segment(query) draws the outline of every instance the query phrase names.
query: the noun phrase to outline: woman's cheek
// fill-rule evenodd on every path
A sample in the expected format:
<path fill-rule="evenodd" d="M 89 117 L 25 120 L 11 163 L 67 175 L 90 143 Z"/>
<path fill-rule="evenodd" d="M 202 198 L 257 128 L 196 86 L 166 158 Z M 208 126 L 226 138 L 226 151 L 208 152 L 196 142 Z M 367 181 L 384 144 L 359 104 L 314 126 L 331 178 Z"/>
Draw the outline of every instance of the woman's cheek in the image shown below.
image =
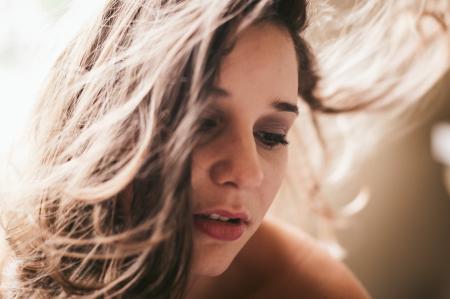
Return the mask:
<path fill-rule="evenodd" d="M 273 156 L 266 159 L 266 163 L 264 180 L 260 190 L 261 190 L 260 198 L 262 198 L 262 206 L 265 214 L 274 200 L 281 186 L 281 184 L 285 176 L 287 163 L 287 153 L 286 149 L 282 149 L 278 154 Z"/>

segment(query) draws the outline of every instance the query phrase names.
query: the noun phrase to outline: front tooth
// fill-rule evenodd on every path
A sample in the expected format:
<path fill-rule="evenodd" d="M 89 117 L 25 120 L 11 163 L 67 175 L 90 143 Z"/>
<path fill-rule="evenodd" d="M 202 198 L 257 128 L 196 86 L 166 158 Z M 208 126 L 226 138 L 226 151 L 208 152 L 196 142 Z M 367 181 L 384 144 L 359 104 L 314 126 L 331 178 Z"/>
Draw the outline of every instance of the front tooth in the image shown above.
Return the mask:
<path fill-rule="evenodd" d="M 220 219 L 222 217 L 220 215 L 216 214 L 210 214 L 209 217 L 210 218 L 214 220 Z"/>
<path fill-rule="evenodd" d="M 228 221 L 230 218 L 219 216 L 219 220 L 224 221 Z"/>

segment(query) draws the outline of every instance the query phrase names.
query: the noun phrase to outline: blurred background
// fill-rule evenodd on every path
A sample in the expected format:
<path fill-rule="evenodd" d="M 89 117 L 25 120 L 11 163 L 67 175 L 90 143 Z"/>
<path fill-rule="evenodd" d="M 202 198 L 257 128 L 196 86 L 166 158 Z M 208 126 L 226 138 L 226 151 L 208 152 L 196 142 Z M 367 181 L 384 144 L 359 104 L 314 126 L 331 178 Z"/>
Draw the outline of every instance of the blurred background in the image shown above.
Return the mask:
<path fill-rule="evenodd" d="M 450 299 L 450 136 L 448 127 L 450 123 L 450 73 L 446 74 L 427 95 L 432 113 L 413 130 L 381 145 L 367 158 L 354 174 L 340 197 L 353 196 L 362 184 L 370 189 L 371 198 L 366 208 L 353 217 L 347 229 L 339 231 L 338 238 L 347 252 L 346 264 L 352 269 L 374 298 L 387 299 Z M 69 0 L 24 0 L 16 1 L 0 0 L 0 156 L 6 153 L 27 117 L 36 92 L 44 78 L 46 70 L 58 51 L 60 45 L 73 34 L 70 27 L 64 27 L 55 21 L 69 8 Z M 97 1 L 89 1 L 91 9 L 86 9 L 86 4 L 67 17 L 67 24 L 80 22 L 90 14 L 94 13 Z"/>
<path fill-rule="evenodd" d="M 447 74 L 428 95 L 436 97 L 436 101 L 429 104 L 435 105 L 433 115 L 415 130 L 402 137 L 381 146 L 377 151 L 367 158 L 356 175 L 357 179 L 353 182 L 357 187 L 358 183 L 370 187 L 371 195 L 369 203 L 361 212 L 355 215 L 347 229 L 339 231 L 339 238 L 348 255 L 345 261 L 362 281 L 374 298 L 405 299 L 450 299 L 450 179 L 444 177 L 450 166 L 445 166 L 443 158 L 437 152 L 445 150 L 448 160 L 450 156 L 450 135 L 447 128 L 446 134 L 435 134 L 439 124 L 450 123 L 450 74 Z M 432 137 L 441 139 L 433 141 Z"/>

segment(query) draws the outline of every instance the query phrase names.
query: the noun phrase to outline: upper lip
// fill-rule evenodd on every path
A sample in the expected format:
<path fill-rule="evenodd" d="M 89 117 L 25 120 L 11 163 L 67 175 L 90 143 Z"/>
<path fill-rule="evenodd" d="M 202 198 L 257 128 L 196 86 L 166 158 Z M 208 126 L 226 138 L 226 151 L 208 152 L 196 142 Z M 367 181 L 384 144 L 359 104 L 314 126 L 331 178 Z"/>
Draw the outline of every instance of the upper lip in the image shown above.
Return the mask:
<path fill-rule="evenodd" d="M 247 213 L 243 211 L 237 211 L 233 212 L 228 210 L 222 209 L 207 209 L 209 210 L 205 210 L 198 212 L 194 213 L 194 215 L 205 215 L 216 214 L 223 217 L 230 218 L 239 219 L 245 223 L 249 223 L 249 217 Z"/>

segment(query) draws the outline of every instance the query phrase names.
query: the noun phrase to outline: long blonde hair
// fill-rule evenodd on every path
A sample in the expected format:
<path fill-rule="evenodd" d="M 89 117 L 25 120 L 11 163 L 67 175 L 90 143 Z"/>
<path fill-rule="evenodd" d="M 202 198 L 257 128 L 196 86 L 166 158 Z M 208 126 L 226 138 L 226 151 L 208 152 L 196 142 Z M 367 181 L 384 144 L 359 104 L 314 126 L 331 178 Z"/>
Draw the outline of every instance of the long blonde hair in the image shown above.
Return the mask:
<path fill-rule="evenodd" d="M 208 91 L 216 75 L 222 56 L 229 52 L 239 32 L 257 22 L 268 21 L 284 27 L 290 32 L 296 46 L 301 84 L 298 94 L 311 103 L 318 102 L 313 93 L 317 81 L 309 48 L 300 35 L 306 25 L 306 3 L 299 1 L 216 1 L 213 6 L 210 1 L 128 1 L 114 0 L 106 3 L 101 16 L 77 36 L 59 57 L 52 69 L 45 87 L 32 115 L 27 147 L 28 160 L 24 172 L 20 173 L 22 189 L 7 194 L 31 209 L 21 219 L 18 213 L 6 225 L 7 237 L 16 259 L 17 285 L 9 290 L 11 297 L 77 297 L 123 296 L 161 298 L 178 298 L 183 294 L 189 274 L 192 248 L 190 185 L 190 155 L 198 140 L 199 119 L 208 103 Z"/>

